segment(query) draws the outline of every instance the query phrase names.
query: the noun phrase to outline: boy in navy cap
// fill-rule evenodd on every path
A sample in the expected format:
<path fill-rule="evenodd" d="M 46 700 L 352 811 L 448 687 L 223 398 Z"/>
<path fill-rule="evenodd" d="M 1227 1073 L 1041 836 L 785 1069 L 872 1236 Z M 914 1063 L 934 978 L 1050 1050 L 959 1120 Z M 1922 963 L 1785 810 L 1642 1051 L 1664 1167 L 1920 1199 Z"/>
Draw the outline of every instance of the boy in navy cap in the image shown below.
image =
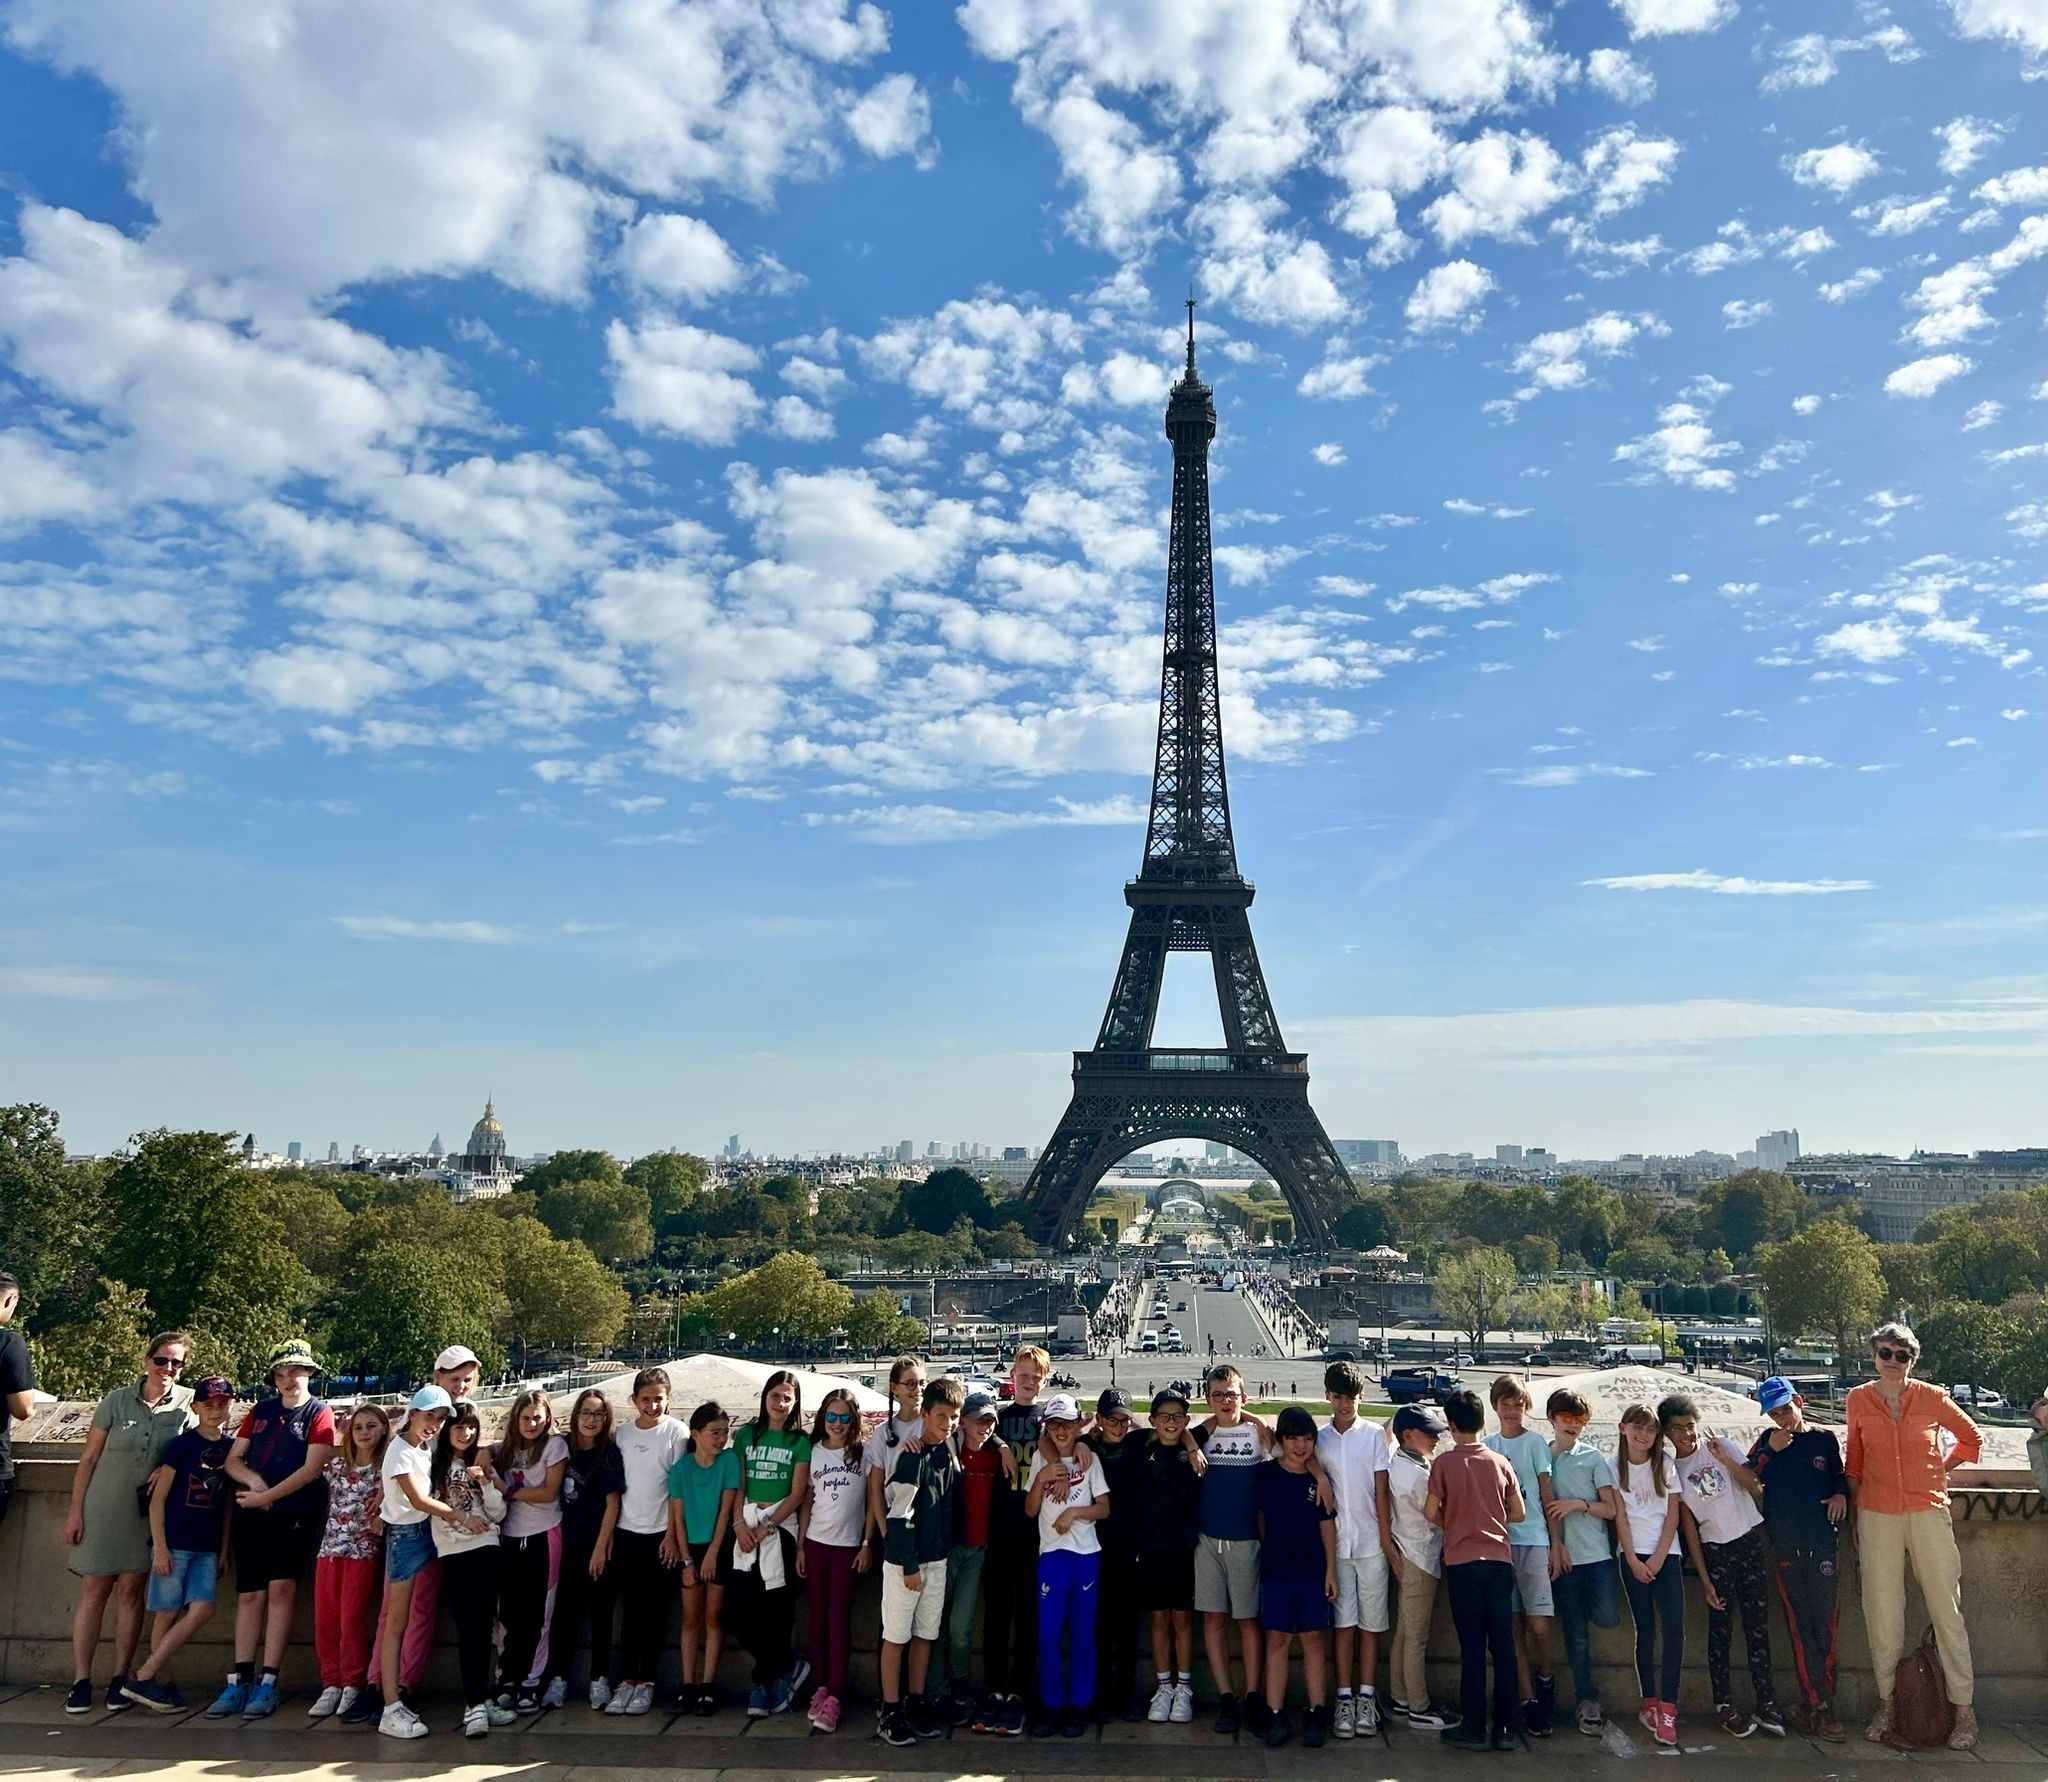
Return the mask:
<path fill-rule="evenodd" d="M 1426 1647 L 1443 1567 L 1443 1531 L 1428 1520 L 1426 1510 L 1431 1462 L 1448 1427 L 1427 1405 L 1409 1405 L 1397 1409 L 1391 1422 L 1393 1447 L 1388 1476 L 1391 1514 L 1381 1533 L 1396 1594 L 1395 1626 L 1389 1654 L 1389 1716 L 1421 1730 L 1444 1731 L 1455 1719 L 1432 1708 L 1426 1674 Z"/>
<path fill-rule="evenodd" d="M 234 1397 L 232 1385 L 221 1376 L 209 1376 L 195 1383 L 192 1408 L 198 1427 L 173 1437 L 152 1480 L 149 1508 L 153 1560 L 146 1604 L 156 1617 L 150 1657 L 121 1686 L 126 1699 L 159 1712 L 179 1712 L 189 1707 L 178 1688 L 164 1679 L 170 1658 L 214 1615 L 219 1565 L 223 1562 L 231 1486 L 225 1467 L 231 1444 L 226 1425 Z"/>
<path fill-rule="evenodd" d="M 1775 1427 L 1756 1438 L 1747 1461 L 1762 1486 L 1761 1501 L 1779 1596 L 1784 1607 L 1802 1693 L 1804 1730 L 1832 1742 L 1846 1737 L 1831 1703 L 1835 1688 L 1839 1529 L 1849 1507 L 1841 1454 L 1835 1433 L 1805 1423 L 1802 1398 L 1787 1379 L 1775 1375 L 1759 1384 L 1758 1403 Z"/>

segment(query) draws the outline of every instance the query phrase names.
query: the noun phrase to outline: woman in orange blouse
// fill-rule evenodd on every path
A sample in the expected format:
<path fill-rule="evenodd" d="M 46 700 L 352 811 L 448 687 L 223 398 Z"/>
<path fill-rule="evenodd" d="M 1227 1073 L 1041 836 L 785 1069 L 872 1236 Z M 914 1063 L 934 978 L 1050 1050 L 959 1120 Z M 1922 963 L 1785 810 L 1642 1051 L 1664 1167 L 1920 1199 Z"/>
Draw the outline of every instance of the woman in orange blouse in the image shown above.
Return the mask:
<path fill-rule="evenodd" d="M 1960 1604 L 1960 1562 L 1949 1509 L 1948 1472 L 1978 1459 L 1982 1449 L 1979 1429 L 1940 1387 L 1910 1379 L 1921 1348 L 1912 1330 L 1897 1322 L 1882 1325 L 1870 1338 L 1878 1379 L 1857 1387 L 1848 1395 L 1846 1474 L 1856 1508 L 1861 1595 L 1876 1684 L 1883 1700 L 1865 1735 L 1880 1743 L 1892 1727 L 1890 1694 L 1904 1643 L 1905 1581 L 1909 1560 L 1935 1630 L 1948 1696 L 1957 1714 L 1949 1747 L 1967 1751 L 1977 1742 L 1971 1653 Z M 1943 1456 L 1940 1431 L 1953 1436 L 1953 1446 Z"/>

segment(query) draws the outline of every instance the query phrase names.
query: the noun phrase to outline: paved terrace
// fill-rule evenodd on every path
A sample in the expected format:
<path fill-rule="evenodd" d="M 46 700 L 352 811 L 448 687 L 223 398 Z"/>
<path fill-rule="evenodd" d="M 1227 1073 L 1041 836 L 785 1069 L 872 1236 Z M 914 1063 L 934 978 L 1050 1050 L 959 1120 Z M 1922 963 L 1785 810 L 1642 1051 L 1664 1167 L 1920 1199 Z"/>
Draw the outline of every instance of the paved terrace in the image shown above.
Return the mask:
<path fill-rule="evenodd" d="M 1473 1757 L 1440 1749 L 1436 1736 L 1403 1732 L 1303 1752 L 1297 1742 L 1272 1752 L 1251 1737 L 1219 1738 L 1202 1719 L 1187 1728 L 1113 1723 L 1078 1740 L 1004 1740 L 964 1732 L 901 1751 L 876 1743 L 872 1712 L 857 1707 L 832 1737 L 817 1736 L 795 1715 L 749 1723 L 732 1707 L 711 1721 L 656 1712 L 640 1719 L 615 1719 L 575 1705 L 471 1742 L 448 1730 L 402 1745 L 365 1726 L 344 1728 L 307 1719 L 308 1692 L 290 1693 L 274 1719 L 252 1724 L 207 1722 L 199 1713 L 162 1717 L 142 1709 L 75 1717 L 64 1713 L 62 1688 L 0 1688 L 0 1775 L 198 1782 L 202 1778 L 308 1777 L 323 1782 L 484 1782 L 517 1776 L 521 1782 L 624 1782 L 639 1772 L 659 1772 L 673 1782 L 769 1782 L 776 1777 L 871 1779 L 886 1774 L 957 1777 L 1097 1776 L 1118 1771 L 1182 1777 L 1261 1778 L 1312 1772 L 1351 1778 L 1446 1778 L 1465 1775 L 1475 1762 L 1558 1778 L 1654 1761 L 1647 1736 L 1632 1724 L 1612 1727 L 1601 1743 L 1567 1730 L 1512 1756 Z M 1739 1743 L 1700 1721 L 1681 1723 L 1685 1755 L 1746 1779 L 2048 1776 L 2048 1717 L 1985 1726 L 1977 1751 L 1903 1754 L 1872 1746 L 1856 1735 L 1845 1745 L 1757 1736 Z M 423 1710 L 431 1727 L 453 1726 L 453 1701 L 429 1695 Z"/>

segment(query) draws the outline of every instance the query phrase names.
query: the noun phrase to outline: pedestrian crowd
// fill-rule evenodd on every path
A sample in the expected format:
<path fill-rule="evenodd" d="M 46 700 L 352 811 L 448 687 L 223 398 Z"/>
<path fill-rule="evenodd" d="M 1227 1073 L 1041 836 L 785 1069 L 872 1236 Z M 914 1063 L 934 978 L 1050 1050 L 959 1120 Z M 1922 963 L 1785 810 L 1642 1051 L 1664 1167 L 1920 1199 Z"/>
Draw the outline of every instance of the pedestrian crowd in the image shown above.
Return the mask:
<path fill-rule="evenodd" d="M 1566 1725 L 1596 1737 L 1606 1726 L 1589 1633 L 1632 1618 L 1639 1719 L 1658 1750 L 1676 1751 L 1686 1557 L 1701 1578 L 1714 1719 L 1731 1734 L 1846 1736 L 1835 1711 L 1837 1589 L 1853 1541 L 1881 1703 L 1866 1736 L 1891 1736 L 1909 1569 L 1929 1607 L 1957 1750 L 1973 1745 L 1972 1673 L 1946 1475 L 1981 1452 L 1977 1427 L 1944 1391 L 1911 1378 L 1918 1341 L 1892 1323 L 1871 1339 L 1878 1378 L 1849 1394 L 1845 1450 L 1782 1378 L 1758 1391 L 1770 1427 L 1748 1442 L 1709 1428 L 1684 1393 L 1627 1407 L 1608 1446 L 1591 1439 L 1589 1402 L 1503 1374 L 1490 1388 L 1496 1434 L 1476 1393 L 1369 1417 L 1356 1366 L 1328 1366 L 1325 1423 L 1298 1404 L 1259 1418 L 1235 1365 L 1211 1366 L 1197 1406 L 1176 1386 L 1153 1394 L 1144 1420 L 1116 1386 L 1087 1411 L 1064 1392 L 1042 1400 L 1051 1362 L 1035 1345 L 1016 1350 L 1003 1402 L 901 1357 L 890 1370 L 891 1413 L 869 1434 L 850 1390 L 831 1389 L 807 1417 L 797 1376 L 774 1372 L 754 1405 L 696 1404 L 679 1420 L 661 1368 L 633 1378 L 630 1417 L 593 1387 L 561 1410 L 542 1390 L 521 1392 L 496 1440 L 485 1439 L 474 1353 L 451 1345 L 404 1407 L 333 1409 L 310 1391 L 320 1364 L 301 1340 L 271 1354 L 268 1393 L 239 1415 L 227 1380 L 184 1378 L 191 1342 L 174 1330 L 148 1344 L 142 1378 L 100 1401 L 77 1469 L 63 1535 L 79 1583 L 70 1710 L 91 1711 L 107 1607 L 116 1609 L 108 1709 L 182 1710 L 179 1655 L 232 1582 L 232 1660 L 206 1715 L 255 1720 L 274 1713 L 298 1595 L 310 1569 L 321 1689 L 308 1712 L 421 1737 L 423 1676 L 445 1606 L 459 1657 L 462 1731 L 475 1738 L 577 1697 L 608 1716 L 648 1714 L 670 1641 L 678 1639 L 676 1711 L 715 1715 L 725 1643 L 749 1654 L 748 1716 L 797 1711 L 831 1734 L 847 1709 L 855 1597 L 880 1574 L 880 1738 L 903 1746 L 959 1726 L 994 1736 L 1076 1736 L 1106 1718 L 1193 1722 L 1196 1628 L 1214 1689 L 1215 1730 L 1313 1746 L 1404 1727 L 1463 1749 L 1510 1749 Z M 0 1275 L 0 1516 L 6 1505 L 6 1425 L 33 1384 Z M 1441 1586 L 1461 1649 L 1457 1704 L 1431 1702 L 1424 1649 Z M 1791 1638 L 1792 1687 L 1779 1691 L 1769 1618 L 1774 1594 Z M 1750 1700 L 1736 1701 L 1731 1638 L 1739 1615 Z M 1558 1710 L 1554 1625 L 1576 1700 Z M 2048 1473 L 2048 1398 L 2029 1454 Z M 794 1638 L 798 1595 L 809 1599 L 804 1650 Z"/>

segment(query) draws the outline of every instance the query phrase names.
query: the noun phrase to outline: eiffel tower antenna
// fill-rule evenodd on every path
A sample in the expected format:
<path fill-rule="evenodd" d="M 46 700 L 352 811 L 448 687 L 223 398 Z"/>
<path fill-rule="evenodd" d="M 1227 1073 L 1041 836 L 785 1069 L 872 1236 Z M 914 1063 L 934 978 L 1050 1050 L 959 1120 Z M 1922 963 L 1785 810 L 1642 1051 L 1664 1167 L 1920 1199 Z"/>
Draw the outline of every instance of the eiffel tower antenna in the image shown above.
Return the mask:
<path fill-rule="evenodd" d="M 1173 450 L 1172 502 L 1154 785 L 1140 872 L 1124 889 L 1131 916 L 1123 955 L 1094 1048 L 1074 1054 L 1072 1100 L 1025 1189 L 1041 1235 L 1048 1243 L 1071 1239 L 1097 1182 L 1118 1159 L 1156 1139 L 1193 1137 L 1219 1141 L 1254 1158 L 1271 1174 L 1295 1215 L 1298 1239 L 1316 1249 L 1330 1246 L 1335 1219 L 1356 1193 L 1309 1102 L 1306 1055 L 1286 1051 L 1247 921 L 1255 888 L 1239 873 L 1231 824 L 1220 711 L 1207 455 L 1217 425 L 1211 390 L 1196 373 L 1193 292 L 1189 292 L 1186 371 L 1171 390 L 1164 428 Z M 1167 954 L 1184 951 L 1210 954 L 1226 1045 L 1213 1050 L 1164 1050 L 1152 1045 Z"/>

